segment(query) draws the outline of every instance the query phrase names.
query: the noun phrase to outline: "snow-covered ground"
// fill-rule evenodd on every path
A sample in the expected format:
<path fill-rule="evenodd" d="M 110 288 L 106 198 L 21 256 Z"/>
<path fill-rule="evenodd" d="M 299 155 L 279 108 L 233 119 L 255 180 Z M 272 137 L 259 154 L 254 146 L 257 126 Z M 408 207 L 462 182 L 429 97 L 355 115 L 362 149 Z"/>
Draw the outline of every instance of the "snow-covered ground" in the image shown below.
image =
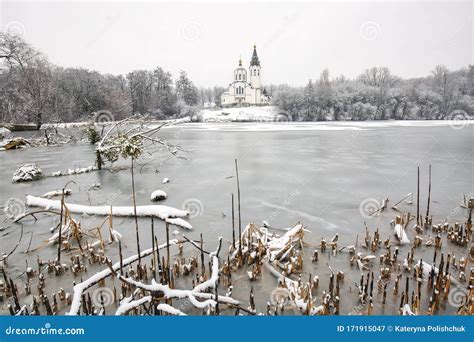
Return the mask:
<path fill-rule="evenodd" d="M 200 111 L 199 116 L 201 116 L 203 122 L 250 122 L 248 121 L 257 122 L 272 122 L 277 120 L 278 114 L 278 108 L 274 106 L 248 106 L 250 107 L 211 109 L 204 109 Z"/>
<path fill-rule="evenodd" d="M 450 126 L 455 130 L 460 129 L 474 125 L 474 120 L 391 120 L 369 121 L 335 121 L 313 122 L 294 122 L 275 106 L 251 106 L 245 107 L 203 109 L 199 111 L 198 115 L 202 121 L 198 123 L 194 122 L 188 117 L 177 119 L 150 121 L 147 123 L 151 127 L 168 123 L 164 128 L 170 128 L 176 125 L 183 125 L 193 129 L 218 130 L 241 131 L 239 130 L 260 131 L 301 130 L 364 130 L 385 127 L 417 127 Z M 75 127 L 79 128 L 87 126 L 91 122 L 77 122 L 75 123 L 45 124 L 40 129 L 52 128 L 54 126 L 58 128 L 71 128 Z M 252 122 L 255 124 L 237 126 L 233 123 L 245 123 Z M 111 121 L 109 125 L 114 124 Z"/>

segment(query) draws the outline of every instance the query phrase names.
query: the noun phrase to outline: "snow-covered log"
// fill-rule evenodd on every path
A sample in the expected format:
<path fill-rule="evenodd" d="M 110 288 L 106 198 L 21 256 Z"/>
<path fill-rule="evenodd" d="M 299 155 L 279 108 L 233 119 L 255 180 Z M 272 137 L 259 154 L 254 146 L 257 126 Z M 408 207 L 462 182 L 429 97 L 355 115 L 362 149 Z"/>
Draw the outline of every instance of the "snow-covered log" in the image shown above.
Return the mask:
<path fill-rule="evenodd" d="M 71 213 L 92 215 L 107 216 L 112 210 L 113 216 L 134 216 L 134 210 L 133 206 L 114 206 L 111 211 L 110 206 L 91 206 L 67 203 L 65 205 Z M 136 206 L 137 217 L 156 217 L 163 220 L 189 216 L 189 212 L 163 205 L 148 205 L 144 206 Z M 27 195 L 26 205 L 33 207 L 38 207 L 55 210 L 60 210 L 61 206 L 61 202 L 58 200 L 53 200 Z M 183 220 L 174 220 L 170 223 L 188 229 L 192 229 L 192 226 L 187 222 Z"/>
<path fill-rule="evenodd" d="M 49 198 L 55 197 L 62 196 L 63 192 L 63 190 L 62 189 L 58 189 L 56 190 L 50 191 L 42 195 L 41 197 L 51 199 Z M 64 194 L 65 196 L 69 196 L 72 194 L 72 190 L 70 189 L 64 189 Z"/>
<path fill-rule="evenodd" d="M 25 139 L 21 137 L 15 137 L 13 138 L 0 141 L 0 150 L 8 150 L 12 149 L 23 148 L 29 145 L 31 145 L 30 142 Z"/>

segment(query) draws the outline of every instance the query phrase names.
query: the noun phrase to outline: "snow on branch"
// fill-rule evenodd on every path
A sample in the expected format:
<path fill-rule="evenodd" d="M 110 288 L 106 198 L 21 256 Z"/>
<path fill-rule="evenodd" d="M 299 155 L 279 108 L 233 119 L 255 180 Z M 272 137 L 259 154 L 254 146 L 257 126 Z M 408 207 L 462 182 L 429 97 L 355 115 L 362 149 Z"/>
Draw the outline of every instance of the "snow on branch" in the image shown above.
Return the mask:
<path fill-rule="evenodd" d="M 132 278 L 126 278 L 119 274 L 118 278 L 122 281 L 145 291 L 154 293 L 159 292 L 161 297 L 168 299 L 181 299 L 188 298 L 190 301 L 196 308 L 205 309 L 209 307 L 215 307 L 219 301 L 219 303 L 239 306 L 240 302 L 230 297 L 219 295 L 217 300 L 215 294 L 206 292 L 203 292 L 210 289 L 216 290 L 219 274 L 219 264 L 218 255 L 222 242 L 222 237 L 219 240 L 219 245 L 216 251 L 211 253 L 212 263 L 212 270 L 210 279 L 196 286 L 191 290 L 172 289 L 167 285 L 159 283 L 152 279 L 151 284 L 144 284 Z M 197 299 L 204 299 L 203 302 Z M 125 302 L 124 305 L 128 303 Z"/>
<path fill-rule="evenodd" d="M 144 284 L 131 278 L 126 278 L 118 274 L 118 279 L 143 290 L 151 292 L 159 292 L 163 293 L 163 298 L 168 299 L 181 299 L 188 298 L 194 306 L 205 309 L 209 306 L 216 306 L 216 301 L 212 299 L 216 297 L 213 293 L 198 292 L 194 290 L 196 289 L 190 290 L 170 289 L 168 285 L 164 285 L 160 283 L 157 283 L 153 278 L 150 284 Z M 240 302 L 230 297 L 224 296 L 219 296 L 218 301 L 221 303 L 233 305 L 239 305 Z M 205 301 L 199 301 L 195 298 L 205 299 Z"/>
<path fill-rule="evenodd" d="M 114 123 L 105 134 L 102 139 L 98 142 L 96 151 L 100 154 L 105 156 L 110 162 L 115 162 L 121 156 L 125 158 L 132 157 L 136 159 L 147 149 L 147 145 L 151 145 L 156 144 L 164 146 L 172 155 L 177 156 L 178 152 L 181 148 L 169 144 L 163 140 L 152 136 L 156 133 L 163 127 L 167 125 L 173 125 L 172 121 L 162 123 L 157 126 L 147 127 L 143 120 L 130 119 L 127 119 Z"/>
<path fill-rule="evenodd" d="M 186 314 L 179 310 L 167 304 L 163 303 L 161 305 L 160 303 L 157 307 L 158 310 L 166 312 L 172 315 L 182 316 L 186 316 Z"/>
<path fill-rule="evenodd" d="M 314 303 L 309 302 L 304 299 L 301 294 L 299 290 L 299 286 L 298 282 L 286 277 L 280 273 L 273 267 L 267 262 L 264 262 L 265 267 L 267 268 L 272 275 L 276 277 L 281 284 L 288 290 L 289 298 L 297 308 L 301 310 L 301 312 L 308 312 L 309 315 L 316 315 L 321 314 L 324 310 L 324 305 L 317 306 L 313 305 Z M 309 305 L 309 310 L 307 309 Z"/>
<path fill-rule="evenodd" d="M 146 296 L 141 298 L 137 300 L 132 300 L 132 296 L 131 296 L 124 298 L 120 303 L 120 305 L 115 314 L 117 316 L 123 315 L 134 308 L 135 308 L 143 304 L 148 303 L 152 301 L 152 296 Z"/>
<path fill-rule="evenodd" d="M 120 262 L 117 262 L 110 267 L 103 270 L 97 273 L 86 280 L 74 286 L 73 290 L 74 292 L 70 310 L 68 314 L 71 315 L 77 315 L 80 308 L 82 295 L 84 291 L 96 284 L 100 281 L 108 277 L 120 269 Z M 138 260 L 138 255 L 134 255 L 122 261 L 122 265 L 126 266 Z M 156 251 L 156 247 L 155 249 L 150 248 L 140 253 L 140 257 L 143 258 L 150 255 Z M 157 249 L 162 249 L 167 247 L 168 243 L 165 243 L 158 246 Z M 169 242 L 169 245 L 174 245 L 178 243 L 178 240 L 174 239 Z"/>
<path fill-rule="evenodd" d="M 197 285 L 194 289 L 194 291 L 199 292 L 205 291 L 206 290 L 210 288 L 215 289 L 216 285 L 218 281 L 219 273 L 219 262 L 218 255 L 222 245 L 222 237 L 219 238 L 219 243 L 218 247 L 215 252 L 211 252 L 210 256 L 212 259 L 212 268 L 211 277 L 206 281 L 202 283 Z"/>

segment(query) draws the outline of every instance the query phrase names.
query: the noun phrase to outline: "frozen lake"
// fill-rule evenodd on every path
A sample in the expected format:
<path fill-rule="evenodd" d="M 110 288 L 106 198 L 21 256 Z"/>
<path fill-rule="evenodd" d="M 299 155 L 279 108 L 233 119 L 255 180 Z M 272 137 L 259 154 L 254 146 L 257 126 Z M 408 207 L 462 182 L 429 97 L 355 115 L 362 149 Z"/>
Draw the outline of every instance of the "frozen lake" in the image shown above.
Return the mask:
<path fill-rule="evenodd" d="M 268 222 L 271 227 L 286 228 L 300 221 L 312 232 L 304 237 L 310 245 L 316 245 L 322 237 L 329 239 L 338 231 L 340 246 L 355 244 L 356 236 L 362 241 L 365 221 L 372 232 L 378 227 L 384 240 L 392 233 L 389 222 L 395 218 L 397 212 L 389 210 L 369 218 L 361 214 L 360 206 L 363 201 L 380 201 L 389 196 L 390 206 L 412 191 L 416 195 L 417 165 L 421 174 L 421 213 L 425 213 L 428 183 L 428 165 L 432 164 L 432 205 L 433 220 L 436 224 L 447 218 L 451 221 L 464 219 L 466 212 L 458 208 L 464 194 L 474 194 L 474 124 L 454 128 L 444 123 L 392 123 L 368 123 L 242 124 L 188 124 L 164 129 L 159 135 L 171 144 L 180 145 L 187 160 L 173 158 L 165 151 L 157 151 L 149 158 L 144 158 L 136 168 L 137 205 L 149 205 L 152 190 L 161 189 L 168 193 L 168 198 L 162 203 L 180 209 L 185 202 L 196 207 L 197 215 L 189 219 L 195 230 L 187 232 L 179 228 L 171 228 L 198 240 L 202 232 L 207 250 L 214 250 L 219 235 L 224 237 L 226 251 L 232 238 L 231 219 L 231 193 L 236 194 L 234 159 L 238 158 L 241 190 L 242 224 Z M 79 144 L 45 148 L 30 148 L 16 151 L 0 152 L 0 203 L 12 198 L 24 199 L 26 194 L 39 195 L 62 187 L 69 179 L 77 182 L 69 186 L 73 191 L 67 202 L 96 205 L 131 205 L 131 183 L 129 170 L 112 173 L 107 170 L 69 177 L 49 178 L 29 183 L 11 184 L 12 174 L 21 164 L 35 162 L 47 173 L 77 167 L 85 167 L 94 164 L 93 145 Z M 8 260 L 10 276 L 23 278 L 26 264 L 36 268 L 36 254 L 43 259 L 55 259 L 56 249 L 49 246 L 28 254 L 24 254 L 33 233 L 32 249 L 51 236 L 49 229 L 57 223 L 48 217 L 35 222 L 30 220 L 24 222 L 24 236 L 18 248 Z M 264 310 L 270 293 L 276 286 L 276 280 L 268 274 L 250 284 L 243 270 L 234 282 L 234 293 L 236 298 L 248 303 L 248 290 L 253 284 L 258 309 Z M 323 288 L 327 287 L 328 263 L 335 269 L 348 268 L 348 256 L 342 255 L 312 264 L 308 253 L 304 271 L 320 277 Z M 115 218 L 115 228 L 124 235 L 123 248 L 125 256 L 135 254 L 135 233 L 133 219 Z M 19 239 L 20 225 L 3 220 L 1 233 L 0 252 L 9 252 Z M 142 248 L 151 247 L 150 219 L 139 219 Z M 51 278 L 45 281 L 52 291 L 62 286 L 70 292 L 72 277 Z M 357 298 L 355 294 L 341 300 L 342 313 L 348 313 Z M 356 291 L 352 283 L 359 280 L 358 271 L 353 270 L 354 279 L 346 276 L 345 291 Z M 155 231 L 160 242 L 164 240 L 164 223 L 156 220 Z M 103 218 L 82 218 L 84 228 L 102 222 Z M 433 250 L 422 246 L 416 257 L 432 258 Z M 415 198 L 413 205 L 399 204 L 398 208 L 412 213 L 416 212 Z M 117 246 L 110 246 L 107 253 L 114 261 L 118 260 Z M 394 313 L 399 305 L 394 303 L 378 313 Z M 102 184 L 101 189 L 87 191 L 90 185 L 97 182 Z M 448 251 L 461 253 L 456 245 L 447 245 Z M 186 245 L 184 254 L 196 254 L 196 250 Z M 401 254 L 404 259 L 410 247 L 401 247 Z M 88 275 L 102 268 L 91 266 Z M 169 184 L 161 184 L 164 177 L 171 179 Z M 181 279 L 182 284 L 189 284 L 191 280 Z"/>

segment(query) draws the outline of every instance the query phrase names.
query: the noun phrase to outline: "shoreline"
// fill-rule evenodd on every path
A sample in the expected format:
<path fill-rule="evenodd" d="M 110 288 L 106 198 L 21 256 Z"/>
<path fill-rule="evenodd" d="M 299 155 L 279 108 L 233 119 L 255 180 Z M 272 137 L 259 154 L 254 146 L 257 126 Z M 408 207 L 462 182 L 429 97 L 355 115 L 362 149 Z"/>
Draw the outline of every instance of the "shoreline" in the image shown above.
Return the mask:
<path fill-rule="evenodd" d="M 463 127 L 474 125 L 474 119 L 470 120 L 381 120 L 359 121 L 291 121 L 287 122 L 279 121 L 264 120 L 244 121 L 210 121 L 194 122 L 187 118 L 182 119 L 170 120 L 153 120 L 145 121 L 145 123 L 151 125 L 156 124 L 171 123 L 162 128 L 167 129 L 177 126 L 197 126 L 204 125 L 208 126 L 217 125 L 224 125 L 228 124 L 245 126 L 257 124 L 260 125 L 273 125 L 276 127 L 295 126 L 351 126 L 360 128 L 369 127 L 377 128 L 382 127 L 427 127 L 454 126 L 454 128 L 465 128 Z M 52 123 L 47 123 L 42 125 L 39 130 L 54 128 L 77 128 L 86 126 L 92 123 L 83 121 L 84 122 Z M 105 124 L 109 125 L 118 121 L 112 121 Z M 101 125 L 97 123 L 95 125 Z"/>

